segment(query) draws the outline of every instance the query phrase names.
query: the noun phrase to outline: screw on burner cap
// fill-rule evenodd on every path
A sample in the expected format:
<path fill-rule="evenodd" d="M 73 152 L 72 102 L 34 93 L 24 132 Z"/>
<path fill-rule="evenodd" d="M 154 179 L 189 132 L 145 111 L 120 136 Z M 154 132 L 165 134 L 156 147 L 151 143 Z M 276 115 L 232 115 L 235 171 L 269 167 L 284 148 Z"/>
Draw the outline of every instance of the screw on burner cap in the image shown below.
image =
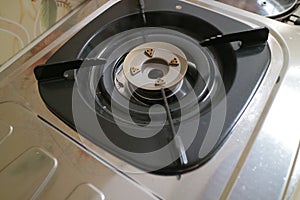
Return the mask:
<path fill-rule="evenodd" d="M 154 52 L 155 51 L 151 48 L 145 50 L 145 54 L 150 57 L 152 57 Z"/>
<path fill-rule="evenodd" d="M 178 66 L 179 63 L 178 62 L 177 58 L 174 58 L 174 59 L 170 61 L 169 65 L 174 66 Z"/>
<path fill-rule="evenodd" d="M 146 90 L 159 90 L 163 88 L 170 88 L 174 87 L 180 83 L 184 77 L 186 73 L 188 66 L 187 58 L 183 52 L 177 47 L 171 44 L 163 42 L 148 42 L 150 43 L 145 43 L 136 47 L 129 52 L 126 57 L 123 64 L 123 70 L 124 76 L 130 85 L 136 88 L 140 88 Z"/>
<path fill-rule="evenodd" d="M 140 72 L 141 70 L 139 68 L 132 66 L 130 69 L 131 74 L 134 75 Z"/>
<path fill-rule="evenodd" d="M 165 81 L 161 78 L 157 78 L 155 82 L 155 85 L 158 86 L 165 84 Z"/>

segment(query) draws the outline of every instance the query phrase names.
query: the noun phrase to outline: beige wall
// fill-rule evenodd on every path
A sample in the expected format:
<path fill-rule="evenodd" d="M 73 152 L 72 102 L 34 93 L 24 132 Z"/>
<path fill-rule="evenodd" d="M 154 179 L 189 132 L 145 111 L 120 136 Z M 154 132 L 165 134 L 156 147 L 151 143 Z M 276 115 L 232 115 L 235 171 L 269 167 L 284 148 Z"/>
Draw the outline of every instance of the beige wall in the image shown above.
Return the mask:
<path fill-rule="evenodd" d="M 0 65 L 2 64 L 11 57 L 46 30 L 50 27 L 57 21 L 85 0 L 0 0 Z"/>

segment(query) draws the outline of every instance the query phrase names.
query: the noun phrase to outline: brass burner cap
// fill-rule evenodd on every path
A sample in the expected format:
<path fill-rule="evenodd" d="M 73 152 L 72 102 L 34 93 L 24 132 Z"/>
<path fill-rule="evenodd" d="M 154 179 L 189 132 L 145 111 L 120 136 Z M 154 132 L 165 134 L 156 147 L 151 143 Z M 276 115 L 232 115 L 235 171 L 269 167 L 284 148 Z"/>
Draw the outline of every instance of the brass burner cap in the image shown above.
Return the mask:
<path fill-rule="evenodd" d="M 171 44 L 163 42 L 149 42 L 138 46 L 129 52 L 124 61 L 123 68 L 123 72 L 125 77 L 129 83 L 138 88 L 149 90 L 160 90 L 163 88 L 170 88 L 176 86 L 184 77 L 187 71 L 188 65 L 187 59 L 184 53 L 177 47 Z"/>

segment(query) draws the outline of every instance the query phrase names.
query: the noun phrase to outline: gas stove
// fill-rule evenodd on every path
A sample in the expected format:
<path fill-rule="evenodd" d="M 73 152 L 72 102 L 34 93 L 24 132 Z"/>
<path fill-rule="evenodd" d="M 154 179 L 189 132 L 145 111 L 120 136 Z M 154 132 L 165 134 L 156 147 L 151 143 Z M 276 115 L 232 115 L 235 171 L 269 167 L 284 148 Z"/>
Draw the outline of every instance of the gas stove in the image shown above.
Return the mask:
<path fill-rule="evenodd" d="M 111 189 L 119 189 L 125 180 L 129 182 L 124 191 L 139 190 L 126 195 L 131 198 L 178 199 L 258 199 L 267 199 L 271 194 L 276 198 L 288 197 L 292 192 L 289 182 L 298 146 L 299 137 L 289 133 L 278 142 L 278 133 L 269 127 L 287 126 L 288 122 L 279 123 L 274 118 L 286 98 L 281 98 L 290 82 L 291 71 L 298 68 L 300 60 L 296 54 L 300 31 L 298 27 L 285 24 L 214 1 L 125 1 L 92 1 L 83 5 L 46 33 L 15 60 L 10 61 L 0 69 L 1 104 L 3 115 L 0 119 L 4 127 L 16 127 L 20 124 L 30 123 L 33 131 L 37 126 L 40 134 L 29 134 L 25 145 L 20 145 L 2 162 L 0 167 L 8 179 L 7 171 L 21 163 L 20 158 L 30 155 L 29 147 L 40 146 L 36 151 L 53 161 L 59 159 L 58 164 L 53 164 L 51 175 L 34 196 L 52 199 L 54 193 L 62 198 L 73 195 L 71 185 L 59 194 L 46 183 L 58 174 L 64 178 L 62 171 L 67 169 L 68 163 L 80 163 L 72 165 L 70 170 L 81 173 L 81 181 L 92 182 L 83 193 L 88 193 L 91 189 L 108 198 L 117 198 Z M 0 148 L 7 149 L 20 137 L 12 131 L 0 137 Z M 29 119 L 14 119 L 9 110 L 27 114 Z M 280 149 L 280 157 L 273 166 L 270 157 L 279 154 L 271 148 Z M 75 152 L 78 148 L 90 160 L 89 165 L 82 160 L 82 155 Z M 101 178 L 103 171 L 109 171 L 108 180 Z M 108 184 L 112 177 L 118 177 L 114 184 Z M 268 185 L 267 190 L 262 190 L 261 185 Z M 289 140 L 288 148 L 282 144 Z M 17 129 L 20 135 L 27 134 Z M 54 185 L 61 185 L 58 179 Z M 90 167 L 92 172 L 83 170 Z M 73 183 L 76 192 L 75 179 Z"/>
<path fill-rule="evenodd" d="M 195 169 L 203 164 L 215 154 L 232 129 L 265 73 L 270 62 L 270 51 L 266 43 L 269 30 L 265 28 L 255 29 L 215 13 L 197 7 L 186 5 L 188 15 L 180 10 L 168 11 L 170 4 L 165 7 L 155 2 L 146 6 L 152 11 L 145 12 L 143 17 L 141 13 L 136 13 L 136 6 L 132 10 L 118 11 L 130 2 L 123 1 L 109 9 L 90 23 L 64 45 L 48 60 L 49 64 L 37 67 L 35 73 L 39 83 L 39 91 L 47 106 L 59 117 L 86 138 L 117 156 L 145 170 L 162 174 L 178 174 Z M 242 41 L 236 49 L 228 43 Z M 78 64 L 65 60 L 84 59 Z M 58 96 L 64 97 L 65 101 L 57 101 Z M 210 23 L 211 18 L 217 19 Z"/>

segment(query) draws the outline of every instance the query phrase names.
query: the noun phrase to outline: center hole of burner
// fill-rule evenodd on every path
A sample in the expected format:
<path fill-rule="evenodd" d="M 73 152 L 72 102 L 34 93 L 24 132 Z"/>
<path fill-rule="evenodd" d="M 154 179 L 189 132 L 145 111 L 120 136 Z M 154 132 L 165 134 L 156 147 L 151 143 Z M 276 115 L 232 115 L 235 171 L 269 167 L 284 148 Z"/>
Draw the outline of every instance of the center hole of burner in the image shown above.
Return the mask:
<path fill-rule="evenodd" d="M 148 73 L 148 77 L 151 79 L 155 79 L 163 77 L 164 75 L 163 71 L 162 71 L 158 69 L 153 69 Z"/>
<path fill-rule="evenodd" d="M 147 60 L 142 66 L 142 73 L 148 76 L 148 78 L 153 79 L 161 78 L 168 73 L 169 69 L 169 67 L 168 62 L 163 59 L 159 58 L 154 58 Z"/>

